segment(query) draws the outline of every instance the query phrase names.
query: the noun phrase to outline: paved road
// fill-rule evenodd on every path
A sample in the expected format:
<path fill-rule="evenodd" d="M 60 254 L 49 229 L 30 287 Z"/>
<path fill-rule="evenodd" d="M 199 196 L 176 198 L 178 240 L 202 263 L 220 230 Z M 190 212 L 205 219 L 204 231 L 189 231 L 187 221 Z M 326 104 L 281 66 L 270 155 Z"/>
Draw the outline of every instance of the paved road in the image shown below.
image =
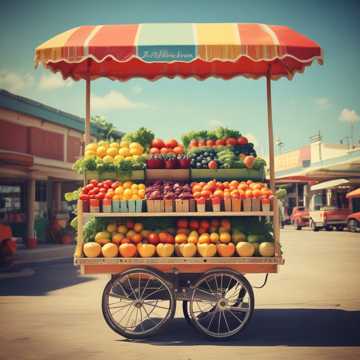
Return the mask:
<path fill-rule="evenodd" d="M 138 359 L 170 359 L 175 360 L 210 359 L 313 359 L 360 359 L 360 234 L 285 230 L 282 234 L 284 254 L 286 261 L 279 274 L 271 275 L 267 287 L 255 291 L 257 309 L 251 323 L 242 335 L 228 342 L 212 342 L 200 336 L 186 324 L 179 311 L 177 316 L 165 334 L 143 342 L 128 341 L 110 330 L 103 320 L 99 303 L 102 290 L 107 280 L 105 276 L 80 277 L 70 260 L 24 267 L 17 278 L 0 280 L 0 359 L 68 359 L 113 359 L 117 357 L 127 360 Z M 249 278 L 254 286 L 263 279 L 259 276 L 253 276 Z"/>

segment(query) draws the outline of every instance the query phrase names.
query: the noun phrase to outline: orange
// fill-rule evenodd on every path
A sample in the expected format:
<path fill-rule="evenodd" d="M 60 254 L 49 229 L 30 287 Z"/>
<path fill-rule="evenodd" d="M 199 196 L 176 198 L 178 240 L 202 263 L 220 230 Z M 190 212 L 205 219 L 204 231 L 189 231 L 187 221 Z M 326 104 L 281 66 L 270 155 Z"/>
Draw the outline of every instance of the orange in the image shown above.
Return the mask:
<path fill-rule="evenodd" d="M 143 229 L 144 228 L 142 223 L 135 223 L 133 229 L 134 231 L 140 233 Z"/>
<path fill-rule="evenodd" d="M 220 233 L 220 237 L 219 238 L 220 242 L 225 243 L 229 243 L 231 240 L 231 234 L 228 232 L 222 232 L 224 233 Z"/>
<path fill-rule="evenodd" d="M 209 241 L 215 243 L 219 241 L 219 234 L 215 232 L 212 232 L 210 235 L 209 239 L 211 240 Z"/>

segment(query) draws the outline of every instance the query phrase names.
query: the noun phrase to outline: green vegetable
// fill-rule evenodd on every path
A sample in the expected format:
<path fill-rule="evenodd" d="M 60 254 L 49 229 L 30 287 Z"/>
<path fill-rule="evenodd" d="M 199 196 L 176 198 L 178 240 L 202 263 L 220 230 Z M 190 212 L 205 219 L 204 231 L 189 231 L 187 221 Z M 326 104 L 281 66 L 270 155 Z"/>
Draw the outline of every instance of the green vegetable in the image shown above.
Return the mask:
<path fill-rule="evenodd" d="M 137 130 L 136 131 L 127 133 L 122 139 L 122 140 L 130 142 L 137 142 L 141 144 L 145 149 L 149 149 L 154 138 L 155 137 L 153 132 L 143 127 L 142 127 Z"/>

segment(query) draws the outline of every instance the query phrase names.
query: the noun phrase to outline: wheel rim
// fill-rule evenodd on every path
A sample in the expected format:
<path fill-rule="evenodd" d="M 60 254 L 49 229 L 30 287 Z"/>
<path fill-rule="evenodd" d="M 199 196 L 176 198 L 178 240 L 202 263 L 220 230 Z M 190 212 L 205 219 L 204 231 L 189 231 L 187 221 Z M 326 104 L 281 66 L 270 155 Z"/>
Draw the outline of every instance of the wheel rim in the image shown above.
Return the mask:
<path fill-rule="evenodd" d="M 232 336 L 242 330 L 250 318 L 253 310 L 253 294 L 250 286 L 237 275 L 228 273 L 215 273 L 206 275 L 198 281 L 194 288 L 189 308 L 191 318 L 196 326 L 202 331 L 209 336 L 219 338 L 224 338 Z"/>
<path fill-rule="evenodd" d="M 158 275 L 151 272 L 134 270 L 122 274 L 117 278 L 111 281 L 111 286 L 104 292 L 103 301 L 103 308 L 106 315 L 106 319 L 114 330 L 118 331 L 126 336 L 146 336 L 158 331 L 173 317 L 174 313 L 175 302 L 174 295 L 164 279 Z"/>
<path fill-rule="evenodd" d="M 351 232 L 355 232 L 357 227 L 357 224 L 355 220 L 350 220 L 348 224 L 348 227 Z"/>

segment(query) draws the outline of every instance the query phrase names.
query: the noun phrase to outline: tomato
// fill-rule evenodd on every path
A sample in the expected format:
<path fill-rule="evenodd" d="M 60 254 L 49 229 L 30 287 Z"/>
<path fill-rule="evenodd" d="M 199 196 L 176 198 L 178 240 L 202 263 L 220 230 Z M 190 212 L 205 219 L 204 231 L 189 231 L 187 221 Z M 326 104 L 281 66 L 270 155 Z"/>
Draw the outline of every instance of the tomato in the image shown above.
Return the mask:
<path fill-rule="evenodd" d="M 191 221 L 190 219 L 189 225 L 190 229 L 195 230 L 197 230 L 199 227 L 199 221 L 194 219 L 192 219 Z"/>
<path fill-rule="evenodd" d="M 161 139 L 154 139 L 152 142 L 152 147 L 154 147 L 160 149 L 165 146 L 164 141 Z"/>
<path fill-rule="evenodd" d="M 175 243 L 175 239 L 173 235 L 169 234 L 168 234 L 167 238 L 166 243 L 174 244 Z"/>
<path fill-rule="evenodd" d="M 87 193 L 88 192 L 96 187 L 95 186 L 95 185 L 91 183 L 87 185 L 83 188 L 84 191 L 85 189 Z"/>
<path fill-rule="evenodd" d="M 167 243 L 168 242 L 168 238 L 170 234 L 169 234 L 166 232 L 161 232 L 158 234 L 159 240 L 159 242 L 163 243 Z"/>
<path fill-rule="evenodd" d="M 204 139 L 200 139 L 198 142 L 198 146 L 205 146 L 206 145 L 206 141 Z"/>
<path fill-rule="evenodd" d="M 104 185 L 106 185 L 110 187 L 111 187 L 111 186 L 113 182 L 114 181 L 107 179 L 109 180 L 105 180 L 104 183 Z"/>
<path fill-rule="evenodd" d="M 99 193 L 105 193 L 109 190 L 107 188 L 103 187 L 99 189 Z"/>
<path fill-rule="evenodd" d="M 95 186 L 99 185 L 98 184 L 98 181 L 96 179 L 92 179 L 91 181 L 90 179 L 90 184 L 94 185 Z"/>
<path fill-rule="evenodd" d="M 89 200 L 89 195 L 87 194 L 80 194 L 79 199 L 81 200 L 85 200 L 85 201 Z"/>
<path fill-rule="evenodd" d="M 95 195 L 99 192 L 99 188 L 97 187 L 93 188 L 92 190 L 90 190 L 88 194 L 91 195 Z"/>
<path fill-rule="evenodd" d="M 248 143 L 248 139 L 246 137 L 242 136 L 241 136 L 237 139 L 237 143 L 240 145 L 244 145 Z"/>
<path fill-rule="evenodd" d="M 150 154 L 159 154 L 160 152 L 159 148 L 155 147 L 152 147 L 150 150 Z"/>
<path fill-rule="evenodd" d="M 198 145 L 198 141 L 196 139 L 192 139 L 189 144 L 189 147 L 197 147 Z"/>
<path fill-rule="evenodd" d="M 168 148 L 164 147 L 163 146 L 160 150 L 160 153 L 163 154 L 167 154 L 168 152 Z"/>
<path fill-rule="evenodd" d="M 120 182 L 119 181 L 115 181 L 111 186 L 111 188 L 115 190 L 120 184 Z"/>
<path fill-rule="evenodd" d="M 202 229 L 208 230 L 210 226 L 210 222 L 207 220 L 201 220 L 200 223 L 200 228 L 204 228 Z"/>
<path fill-rule="evenodd" d="M 225 139 L 219 139 L 217 140 L 216 140 L 215 144 L 219 146 L 220 144 L 220 146 L 224 146 L 226 143 Z"/>
<path fill-rule="evenodd" d="M 165 147 L 170 148 L 174 148 L 179 145 L 178 144 L 177 140 L 173 139 L 168 140 L 170 141 L 165 142 Z"/>
<path fill-rule="evenodd" d="M 99 200 L 101 200 L 105 198 L 105 193 L 101 192 L 98 192 L 100 193 L 96 194 L 95 198 Z"/>
<path fill-rule="evenodd" d="M 109 194 L 109 192 L 105 194 L 105 198 L 108 199 L 112 199 L 114 194 L 111 192 Z"/>
<path fill-rule="evenodd" d="M 181 146 L 177 146 L 173 148 L 174 153 L 177 154 L 183 154 L 184 152 L 184 148 Z"/>
<path fill-rule="evenodd" d="M 245 198 L 252 198 L 253 197 L 253 193 L 252 190 L 246 190 L 245 194 Z"/>
<path fill-rule="evenodd" d="M 177 227 L 180 228 L 184 228 L 184 229 L 188 228 L 188 220 L 186 219 L 178 219 L 177 222 Z"/>
<path fill-rule="evenodd" d="M 226 145 L 230 145 L 232 146 L 237 144 L 238 143 L 236 138 L 232 137 L 228 137 L 226 140 Z"/>
<path fill-rule="evenodd" d="M 159 242 L 159 237 L 157 233 L 153 232 L 151 232 L 148 236 L 148 242 L 154 245 L 157 245 Z"/>
<path fill-rule="evenodd" d="M 217 169 L 218 166 L 216 161 L 215 160 L 211 160 L 208 164 L 208 168 L 211 169 Z"/>
<path fill-rule="evenodd" d="M 206 142 L 206 146 L 207 146 L 211 147 L 215 145 L 215 141 L 211 139 L 208 139 Z"/>

